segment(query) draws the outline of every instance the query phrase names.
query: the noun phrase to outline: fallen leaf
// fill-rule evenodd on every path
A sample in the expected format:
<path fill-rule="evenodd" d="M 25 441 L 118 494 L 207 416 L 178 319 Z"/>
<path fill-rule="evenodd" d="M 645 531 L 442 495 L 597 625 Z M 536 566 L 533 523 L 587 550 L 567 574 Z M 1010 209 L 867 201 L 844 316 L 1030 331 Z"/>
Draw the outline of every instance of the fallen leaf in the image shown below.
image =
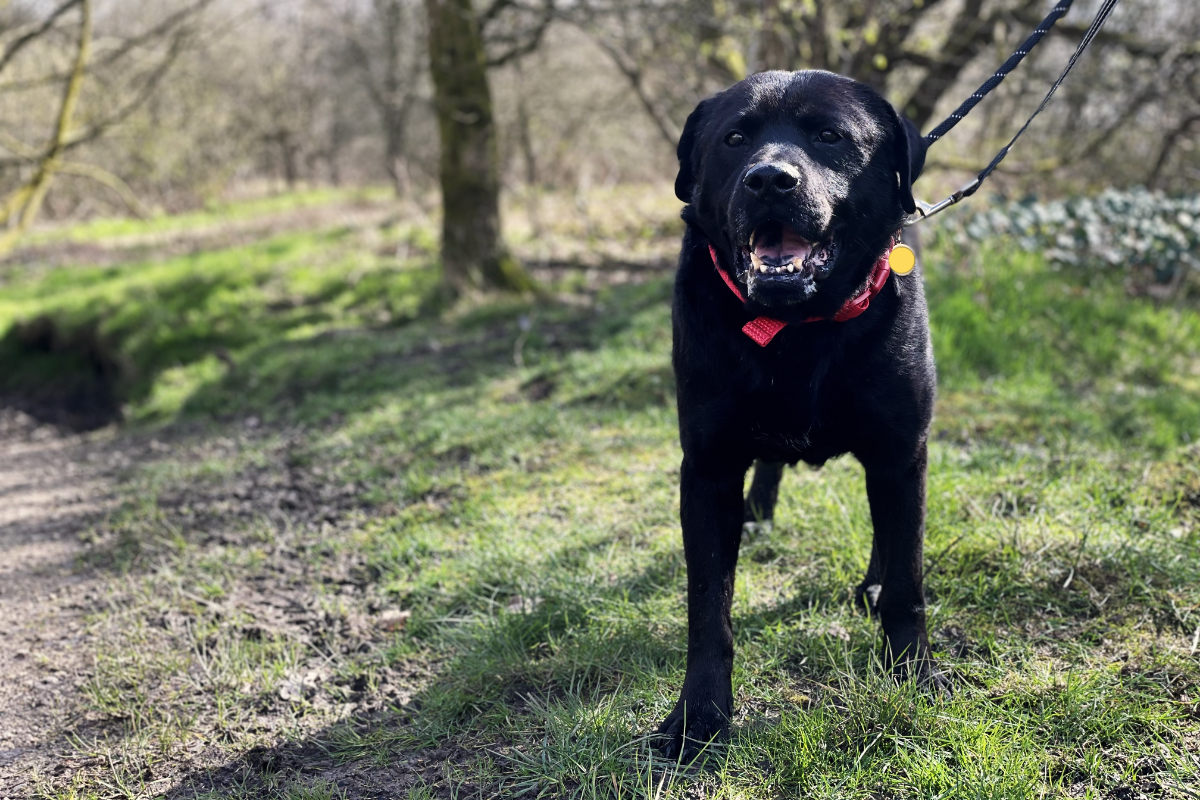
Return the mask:
<path fill-rule="evenodd" d="M 381 630 L 389 632 L 395 632 L 403 629 L 411 615 L 411 611 L 395 609 L 387 609 L 380 613 L 378 617 L 377 624 Z"/>

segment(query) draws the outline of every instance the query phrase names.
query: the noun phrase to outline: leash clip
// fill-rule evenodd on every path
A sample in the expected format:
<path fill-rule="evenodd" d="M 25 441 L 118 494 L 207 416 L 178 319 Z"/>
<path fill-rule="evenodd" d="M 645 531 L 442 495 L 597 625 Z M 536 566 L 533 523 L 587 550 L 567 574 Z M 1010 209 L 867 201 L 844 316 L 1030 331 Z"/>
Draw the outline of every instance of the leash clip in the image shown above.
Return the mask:
<path fill-rule="evenodd" d="M 966 197 L 971 195 L 981 183 L 981 179 L 977 177 L 950 196 L 935 204 L 930 204 L 919 200 L 915 201 L 917 209 L 913 214 L 905 216 L 901 223 L 902 227 L 910 227 L 934 215 L 959 202 Z"/>

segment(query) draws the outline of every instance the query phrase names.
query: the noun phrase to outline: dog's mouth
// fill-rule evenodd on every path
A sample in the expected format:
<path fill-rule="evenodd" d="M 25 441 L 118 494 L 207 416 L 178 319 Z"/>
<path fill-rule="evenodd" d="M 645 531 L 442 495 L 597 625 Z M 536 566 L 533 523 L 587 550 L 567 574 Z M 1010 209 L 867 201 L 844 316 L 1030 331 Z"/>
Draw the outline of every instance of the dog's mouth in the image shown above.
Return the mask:
<path fill-rule="evenodd" d="M 805 300 L 816 291 L 816 283 L 825 279 L 829 275 L 837 256 L 837 244 L 832 232 L 828 232 L 818 241 L 810 241 L 792 228 L 778 221 L 769 220 L 758 225 L 752 232 L 748 243 L 742 247 L 740 269 L 750 297 L 769 287 L 795 288 Z"/>

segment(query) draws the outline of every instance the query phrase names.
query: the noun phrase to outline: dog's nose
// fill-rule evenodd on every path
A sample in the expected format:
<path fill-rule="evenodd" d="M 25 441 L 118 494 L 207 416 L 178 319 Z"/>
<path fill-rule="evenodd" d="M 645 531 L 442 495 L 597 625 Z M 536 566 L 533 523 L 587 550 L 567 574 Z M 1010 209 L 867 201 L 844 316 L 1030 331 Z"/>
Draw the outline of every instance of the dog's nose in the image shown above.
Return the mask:
<path fill-rule="evenodd" d="M 794 189 L 799 184 L 799 172 L 789 164 L 778 162 L 771 162 L 757 165 L 749 170 L 743 178 L 743 184 L 750 193 L 756 196 L 762 196 L 774 193 L 779 194 L 784 194 Z"/>

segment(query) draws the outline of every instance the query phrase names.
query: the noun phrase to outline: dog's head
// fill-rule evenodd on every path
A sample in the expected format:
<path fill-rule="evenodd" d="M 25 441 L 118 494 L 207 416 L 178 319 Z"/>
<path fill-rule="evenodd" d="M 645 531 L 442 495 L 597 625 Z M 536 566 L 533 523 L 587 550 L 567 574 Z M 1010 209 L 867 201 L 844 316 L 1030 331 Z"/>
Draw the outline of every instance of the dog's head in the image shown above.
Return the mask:
<path fill-rule="evenodd" d="M 822 71 L 774 72 L 760 73 L 699 104 L 688 119 L 678 147 L 680 167 L 675 186 L 676 195 L 688 205 L 684 218 L 701 228 L 746 290 L 748 304 L 785 319 L 809 315 L 830 316 L 861 287 L 905 215 L 915 210 L 911 186 L 923 166 L 926 147 L 917 129 L 871 88 L 850 79 Z"/>

